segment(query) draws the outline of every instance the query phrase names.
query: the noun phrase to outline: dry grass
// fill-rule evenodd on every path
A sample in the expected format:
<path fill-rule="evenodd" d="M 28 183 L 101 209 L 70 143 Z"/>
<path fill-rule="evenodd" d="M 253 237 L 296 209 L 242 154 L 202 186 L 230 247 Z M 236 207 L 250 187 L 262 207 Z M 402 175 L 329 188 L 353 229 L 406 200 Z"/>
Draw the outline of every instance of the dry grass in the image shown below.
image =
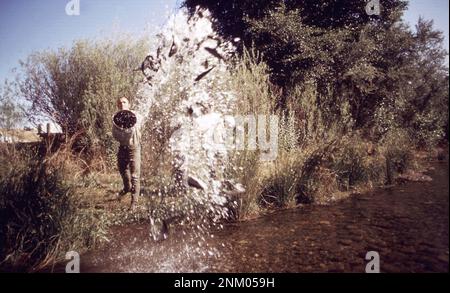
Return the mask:
<path fill-rule="evenodd" d="M 277 159 L 271 162 L 260 162 L 258 151 L 245 151 L 235 152 L 232 167 L 229 171 L 230 176 L 243 184 L 246 188 L 245 194 L 237 198 L 238 206 L 235 213 L 238 219 L 252 218 L 279 208 L 286 208 L 308 203 L 325 204 L 347 197 L 351 194 L 366 191 L 374 187 L 383 185 L 402 172 L 417 165 L 410 154 L 413 147 L 405 132 L 398 130 L 388 133 L 381 142 L 375 143 L 363 137 L 362 133 L 351 131 L 354 122 L 346 115 L 348 111 L 345 104 L 338 116 L 340 121 L 327 121 L 323 116 L 323 109 L 319 109 L 317 105 L 318 94 L 312 86 L 298 87 L 291 94 L 295 96 L 291 101 L 300 101 L 296 104 L 289 104 L 287 109 L 282 112 L 275 110 L 274 102 L 282 99 L 281 92 L 270 85 L 267 68 L 253 52 L 247 51 L 237 65 L 234 75 L 236 90 L 239 94 L 239 111 L 235 114 L 271 114 L 280 116 L 279 146 Z"/>
<path fill-rule="evenodd" d="M 1 265 L 2 269 L 25 271 L 39 270 L 64 256 L 67 251 L 74 250 L 81 252 L 98 244 L 103 240 L 106 240 L 108 223 L 104 213 L 85 201 L 82 194 L 78 192 L 84 172 L 83 164 L 68 149 L 62 149 L 56 153 L 41 156 L 30 150 L 16 151 L 10 145 L 9 150 L 3 150 L 0 160 L 2 166 L 0 184 L 0 217 L 2 230 L 1 245 Z"/>

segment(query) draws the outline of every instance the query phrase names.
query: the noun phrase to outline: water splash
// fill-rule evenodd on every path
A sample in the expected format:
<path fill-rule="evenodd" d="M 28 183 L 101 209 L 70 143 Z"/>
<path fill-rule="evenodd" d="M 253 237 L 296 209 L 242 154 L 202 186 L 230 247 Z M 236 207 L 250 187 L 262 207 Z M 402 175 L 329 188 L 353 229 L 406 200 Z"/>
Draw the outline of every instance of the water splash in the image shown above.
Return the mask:
<path fill-rule="evenodd" d="M 138 92 L 138 105 L 137 110 L 153 128 L 147 137 L 157 135 L 166 136 L 170 163 L 175 170 L 174 188 L 167 186 L 158 192 L 159 200 L 153 207 L 150 215 L 153 229 L 151 233 L 155 237 L 158 231 L 165 237 L 167 223 L 176 220 L 182 225 L 187 225 L 194 230 L 198 239 L 204 239 L 211 226 L 220 226 L 220 222 L 229 217 L 230 201 L 227 194 L 233 181 L 226 177 L 225 172 L 228 162 L 227 131 L 232 130 L 235 122 L 229 115 L 234 113 L 236 105 L 236 95 L 232 88 L 230 69 L 230 61 L 236 49 L 232 42 L 226 41 L 216 34 L 213 28 L 211 15 L 208 10 L 198 9 L 191 16 L 184 8 L 170 18 L 163 30 L 157 35 L 149 54 L 142 64 L 141 69 L 145 77 Z M 160 194 L 169 194 L 178 199 L 170 201 Z M 215 255 L 213 248 L 202 252 Z M 197 246 L 203 246 L 201 240 Z M 145 135 L 142 144 L 146 143 Z M 168 132 L 162 130 L 169 128 Z"/>

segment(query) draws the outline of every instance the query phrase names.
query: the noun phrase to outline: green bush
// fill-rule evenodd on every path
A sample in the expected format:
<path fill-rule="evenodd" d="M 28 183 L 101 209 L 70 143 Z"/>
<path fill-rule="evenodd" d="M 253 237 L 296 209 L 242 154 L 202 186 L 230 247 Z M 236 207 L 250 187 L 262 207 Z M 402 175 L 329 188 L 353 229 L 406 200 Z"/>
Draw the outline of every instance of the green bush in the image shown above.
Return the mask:
<path fill-rule="evenodd" d="M 384 172 L 382 163 L 376 153 L 372 154 L 370 149 L 372 145 L 356 135 L 343 137 L 340 141 L 338 145 L 330 155 L 330 159 L 328 163 L 328 167 L 335 172 L 341 190 L 350 190 L 359 184 L 370 182 L 374 183 L 378 183 L 380 182 Z"/>
<path fill-rule="evenodd" d="M 301 184 L 302 175 L 305 175 L 300 171 L 301 165 L 300 157 L 293 152 L 282 156 L 275 161 L 271 170 L 264 178 L 261 183 L 260 190 L 257 195 L 258 197 L 258 204 L 265 208 L 280 208 L 285 207 L 293 203 L 297 197 L 298 185 Z"/>
<path fill-rule="evenodd" d="M 414 149 L 414 144 L 411 139 L 406 130 L 395 128 L 397 129 L 393 129 L 386 134 L 380 142 L 380 147 L 382 151 L 385 158 L 386 176 L 386 183 L 391 184 L 395 176 L 398 174 L 404 173 L 407 169 L 415 168 L 416 163 L 412 154 L 412 150 Z"/>

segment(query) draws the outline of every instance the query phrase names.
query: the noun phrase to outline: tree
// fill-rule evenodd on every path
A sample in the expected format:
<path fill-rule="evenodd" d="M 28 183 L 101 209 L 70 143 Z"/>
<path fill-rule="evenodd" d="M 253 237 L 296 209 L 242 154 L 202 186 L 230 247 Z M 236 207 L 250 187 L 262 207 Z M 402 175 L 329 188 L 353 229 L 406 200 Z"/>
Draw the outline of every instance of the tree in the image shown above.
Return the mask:
<path fill-rule="evenodd" d="M 24 114 L 21 106 L 14 101 L 13 91 L 11 85 L 8 81 L 5 81 L 4 86 L 0 90 L 0 127 L 8 131 L 16 128 L 20 125 L 24 118 Z"/>
<path fill-rule="evenodd" d="M 185 0 L 184 5 L 193 11 L 197 5 L 210 9 L 217 22 L 215 27 L 227 38 L 239 37 L 243 39 L 242 44 L 248 47 L 255 46 L 263 55 L 272 72 L 272 82 L 285 88 L 289 88 L 294 84 L 308 80 L 311 76 L 322 77 L 319 81 L 320 92 L 324 92 L 330 78 L 343 75 L 358 62 L 365 59 L 367 55 L 356 53 L 356 49 L 362 49 L 367 53 L 373 45 L 368 43 L 370 36 L 361 39 L 367 25 L 381 29 L 390 27 L 400 19 L 402 11 L 406 8 L 406 1 L 396 0 L 381 1 L 382 13 L 378 16 L 369 16 L 366 11 L 367 0 L 299 0 L 235 1 Z M 347 54 L 349 50 L 353 50 L 354 54 Z M 357 55 L 357 59 L 347 57 Z"/>
<path fill-rule="evenodd" d="M 442 32 L 438 31 L 433 28 L 433 21 L 427 21 L 420 18 L 416 26 L 416 32 L 414 36 L 415 43 L 414 58 L 414 63 L 415 73 L 414 78 L 411 82 L 413 93 L 407 101 L 410 112 L 403 115 L 404 120 L 403 123 L 410 127 L 412 135 L 420 145 L 432 144 L 437 142 L 442 137 L 448 137 L 448 97 L 449 93 L 448 84 L 449 79 L 448 74 L 448 66 L 445 65 L 445 58 L 448 54 L 443 47 L 444 38 Z"/>
<path fill-rule="evenodd" d="M 197 6 L 209 9 L 217 21 L 217 30 L 225 36 L 232 37 L 244 37 L 247 41 L 251 41 L 252 36 L 248 34 L 250 25 L 248 19 L 255 20 L 263 18 L 271 11 L 281 6 L 285 7 L 287 11 L 296 11 L 301 15 L 303 25 L 313 26 L 323 28 L 333 28 L 364 25 L 369 22 L 376 21 L 387 26 L 391 25 L 400 19 L 401 13 L 407 7 L 407 1 L 401 0 L 387 0 L 379 1 L 381 8 L 381 15 L 368 15 L 365 10 L 368 0 L 261 0 L 257 1 L 247 0 L 229 0 L 225 1 L 215 0 L 184 0 L 183 5 L 193 12 Z"/>
<path fill-rule="evenodd" d="M 310 0 L 238 1 L 186 0 L 183 5 L 193 11 L 197 5 L 209 9 L 215 18 L 217 30 L 227 38 L 241 37 L 243 46 L 251 46 L 260 52 L 270 69 L 271 81 L 283 89 L 283 93 L 276 102 L 278 108 L 301 108 L 306 96 L 315 92 L 314 103 L 326 123 L 341 123 L 345 120 L 351 124 L 351 130 L 359 129 L 376 139 L 395 128 L 405 128 L 420 145 L 448 133 L 448 67 L 444 66 L 446 53 L 442 47 L 442 34 L 434 29 L 431 23 L 420 19 L 415 33 L 400 20 L 408 1 L 398 0 L 380 1 L 381 15 L 368 15 L 365 10 L 368 0 Z"/>
<path fill-rule="evenodd" d="M 43 115 L 58 123 L 68 136 L 81 133 L 80 137 L 85 147 L 89 147 L 95 144 L 106 146 L 111 145 L 111 138 L 106 134 L 111 128 L 111 118 L 116 108 L 116 100 L 121 96 L 129 96 L 132 100 L 141 77 L 141 73 L 135 70 L 144 58 L 146 50 L 146 43 L 142 40 L 134 41 L 124 38 L 114 41 L 91 41 L 84 40 L 76 41 L 70 49 L 62 48 L 56 51 L 37 52 L 29 56 L 25 62 L 21 62 L 21 73 L 18 78 L 18 93 L 31 103 L 29 118 L 32 119 Z"/>

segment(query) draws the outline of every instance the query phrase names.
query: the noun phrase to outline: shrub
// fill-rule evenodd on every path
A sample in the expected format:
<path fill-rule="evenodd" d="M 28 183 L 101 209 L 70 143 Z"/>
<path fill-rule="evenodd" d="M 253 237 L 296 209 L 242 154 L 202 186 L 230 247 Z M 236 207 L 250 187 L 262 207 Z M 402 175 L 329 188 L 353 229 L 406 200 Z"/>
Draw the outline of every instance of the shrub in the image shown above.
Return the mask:
<path fill-rule="evenodd" d="M 391 184 L 395 176 L 398 174 L 404 173 L 407 169 L 416 167 L 416 163 L 412 154 L 412 150 L 414 149 L 414 145 L 411 139 L 406 130 L 395 128 L 388 132 L 380 141 L 380 149 L 381 149 L 385 159 L 386 175 L 386 183 Z"/>
<path fill-rule="evenodd" d="M 143 40 L 133 40 L 128 37 L 114 35 L 115 39 L 94 40 L 76 40 L 72 47 L 33 53 L 25 61 L 21 62 L 17 84 L 19 92 L 31 105 L 27 112 L 27 118 L 38 121 L 43 115 L 50 118 L 60 126 L 65 134 L 71 137 L 78 132 L 77 147 L 89 152 L 94 146 L 101 146 L 104 153 L 114 147 L 110 137 L 110 132 L 112 125 L 112 116 L 116 110 L 116 100 L 122 96 L 127 96 L 133 99 L 142 76 L 141 72 L 135 70 L 141 63 L 145 56 L 147 49 L 147 42 Z"/>
<path fill-rule="evenodd" d="M 381 182 L 384 174 L 384 165 L 379 153 L 377 153 L 370 142 L 366 141 L 358 135 L 351 135 L 345 136 L 340 140 L 338 145 L 330 155 L 330 159 L 328 163 L 328 167 L 335 172 L 339 184 L 339 188 L 346 191 L 350 190 L 360 184 L 374 183 L 377 184 Z"/>
<path fill-rule="evenodd" d="M 81 251 L 96 244 L 99 240 L 106 237 L 106 226 L 101 213 L 91 208 L 81 208 L 75 185 L 73 165 L 70 167 L 68 158 L 61 153 L 52 157 L 40 158 L 32 154 L 21 153 L 11 157 L 1 157 L 1 162 L 4 167 L 1 171 L 0 188 L 0 225 L 1 229 L 0 248 L 1 268 L 9 270 L 30 271 L 39 269 L 62 256 L 69 250 Z"/>

